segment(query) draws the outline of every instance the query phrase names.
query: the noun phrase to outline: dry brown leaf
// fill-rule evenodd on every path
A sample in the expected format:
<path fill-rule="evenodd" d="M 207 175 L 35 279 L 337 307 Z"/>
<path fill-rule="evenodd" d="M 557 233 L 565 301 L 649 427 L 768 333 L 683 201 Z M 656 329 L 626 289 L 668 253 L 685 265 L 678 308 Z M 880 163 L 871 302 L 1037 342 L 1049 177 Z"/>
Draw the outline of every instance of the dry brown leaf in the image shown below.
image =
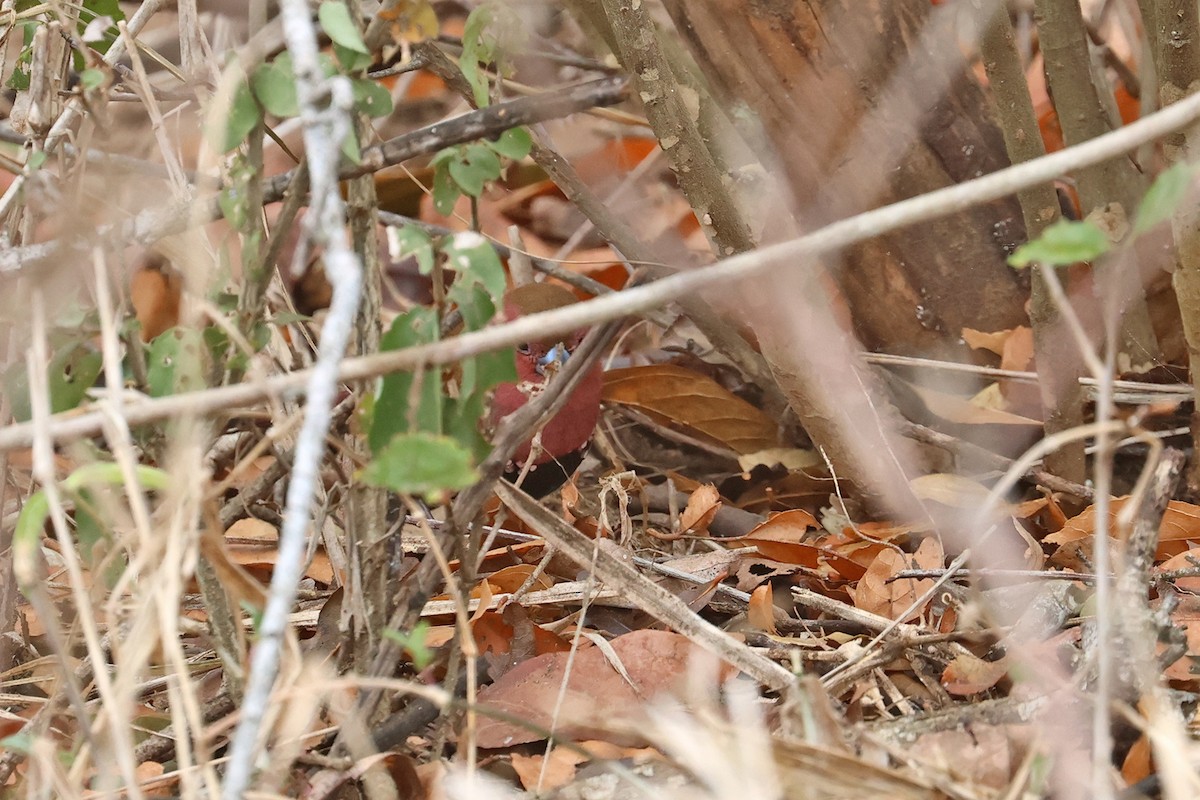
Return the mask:
<path fill-rule="evenodd" d="M 1165 669 L 1163 676 L 1169 680 L 1193 683 L 1200 677 L 1200 672 L 1192 671 L 1200 668 L 1200 607 L 1190 596 L 1184 595 L 1185 599 L 1177 609 L 1171 613 L 1170 619 L 1173 625 L 1183 630 L 1186 638 L 1186 653 Z M 1160 642 L 1156 647 L 1160 654 L 1167 646 Z"/>
<path fill-rule="evenodd" d="M 180 311 L 181 283 L 178 275 L 167 266 L 149 266 L 135 272 L 130 281 L 130 299 L 135 315 L 141 326 L 141 336 L 143 341 L 149 342 L 162 333 L 178 324 Z"/>
<path fill-rule="evenodd" d="M 773 600 L 773 588 L 769 581 L 755 589 L 751 595 L 747 610 L 747 620 L 752 628 L 764 631 L 772 635 L 778 634 L 775 622 L 775 606 Z"/>
<path fill-rule="evenodd" d="M 562 747 L 552 749 L 548 760 L 542 754 L 526 755 L 514 752 L 511 757 L 512 766 L 525 790 L 533 792 L 551 791 L 567 784 L 574 780 L 577 765 L 587 760 L 585 756 L 575 751 Z"/>
<path fill-rule="evenodd" d="M 917 618 L 924 609 L 918 608 L 901 617 L 923 593 L 933 585 L 933 579 L 904 579 L 887 582 L 890 578 L 899 572 L 910 569 L 938 569 L 943 567 L 944 556 L 940 542 L 934 537 L 927 537 L 913 555 L 903 554 L 891 549 L 882 550 L 851 592 L 854 603 L 858 608 L 889 618 L 906 622 Z"/>
<path fill-rule="evenodd" d="M 820 550 L 813 544 L 802 541 L 812 529 L 819 527 L 817 521 L 808 511 L 794 510 L 776 514 L 745 536 L 722 540 L 729 543 L 742 543 L 754 546 L 765 558 L 815 568 L 819 566 Z"/>
<path fill-rule="evenodd" d="M 599 647 L 587 647 L 576 652 L 554 732 L 566 738 L 600 738 L 623 743 L 638 739 L 629 726 L 637 724 L 647 700 L 674 690 L 685 675 L 694 656 L 701 653 L 684 636 L 668 631 L 642 630 L 623 635 L 611 641 L 611 649 L 618 656 L 633 686 L 612 667 Z M 491 706 L 547 729 L 556 722 L 554 712 L 558 705 L 563 682 L 567 679 L 568 653 L 550 653 L 527 660 L 478 693 L 481 705 Z M 507 747 L 540 740 L 541 736 L 525 727 L 494 719 L 484 719 L 478 728 L 478 746 L 487 749 Z M 614 730 L 618 723 L 626 730 Z"/>
<path fill-rule="evenodd" d="M 986 332 L 964 327 L 961 331 L 963 339 L 969 347 L 975 350 L 987 350 L 998 356 L 1002 355 L 1006 342 L 1014 329 L 1007 329 L 995 332 Z"/>
<path fill-rule="evenodd" d="M 680 533 L 698 535 L 707 535 L 707 529 L 713 518 L 722 505 L 719 492 L 714 485 L 706 484 L 691 493 L 686 507 L 680 516 Z"/>
<path fill-rule="evenodd" d="M 971 425 L 1003 425 L 1040 431 L 1043 425 L 1040 421 L 1008 412 L 981 407 L 958 396 L 914 384 L 908 384 L 909 389 L 916 393 L 929 411 L 942 419 L 955 423 Z"/>
<path fill-rule="evenodd" d="M 604 399 L 608 402 L 631 407 L 667 425 L 674 426 L 692 435 L 741 454 L 746 454 L 776 447 L 779 441 L 776 422 L 759 409 L 728 391 L 715 381 L 700 373 L 670 364 L 657 364 L 606 371 L 605 376 Z"/>
<path fill-rule="evenodd" d="M 536 564 L 517 564 L 500 570 L 488 576 L 486 581 L 493 587 L 493 591 L 501 593 L 514 593 L 529 580 L 536 570 Z M 553 580 L 543 573 L 532 582 L 532 590 L 550 589 L 553 585 Z M 476 593 L 472 591 L 472 597 L 476 597 Z"/>
<path fill-rule="evenodd" d="M 989 490 L 979 482 L 958 475 L 946 473 L 934 473 L 915 477 L 909 483 L 914 495 L 921 499 L 930 500 L 952 508 L 967 509 L 978 509 L 989 495 Z"/>
<path fill-rule="evenodd" d="M 1019 326 L 1011 331 L 1002 348 L 1000 368 L 1006 370 L 1023 371 L 1029 368 L 1033 361 L 1034 353 L 1033 333 L 1029 326 Z"/>
<path fill-rule="evenodd" d="M 1200 506 L 1180 501 L 1169 501 L 1159 529 L 1159 544 L 1156 554 L 1157 559 L 1167 559 L 1187 551 L 1193 542 L 1200 543 Z M 1065 545 L 1090 538 L 1096 531 L 1095 505 L 1091 505 L 1067 521 L 1059 531 L 1046 537 L 1044 541 L 1050 544 Z M 1127 496 L 1111 500 L 1109 509 L 1110 523 L 1110 535 L 1123 539 L 1128 532 L 1118 529 L 1117 517 L 1131 498 Z"/>
<path fill-rule="evenodd" d="M 998 789 L 1006 787 L 1011 780 L 1018 759 L 1014 758 L 1015 733 L 1021 733 L 1001 726 L 973 723 L 968 729 L 964 727 L 952 730 L 923 734 L 914 742 L 913 752 L 923 762 L 929 765 L 939 774 L 951 775 L 966 783 Z"/>
<path fill-rule="evenodd" d="M 225 546 L 231 561 L 245 568 L 267 572 L 273 569 L 278 553 L 278 529 L 270 523 L 254 518 L 244 518 L 233 523 L 225 532 Z M 333 568 L 322 547 L 315 554 L 305 571 L 305 576 L 325 585 L 332 585 L 334 581 Z"/>
<path fill-rule="evenodd" d="M 1131 786 L 1148 777 L 1154 773 L 1151 747 L 1149 738 L 1143 733 L 1134 742 L 1122 763 L 1121 774 L 1127 785 Z"/>
<path fill-rule="evenodd" d="M 950 694 L 961 696 L 974 695 L 992 688 L 1007 674 L 1009 667 L 1008 660 L 1003 658 L 993 662 L 986 661 L 968 653 L 961 653 L 945 667 L 941 679 L 942 684 Z"/>

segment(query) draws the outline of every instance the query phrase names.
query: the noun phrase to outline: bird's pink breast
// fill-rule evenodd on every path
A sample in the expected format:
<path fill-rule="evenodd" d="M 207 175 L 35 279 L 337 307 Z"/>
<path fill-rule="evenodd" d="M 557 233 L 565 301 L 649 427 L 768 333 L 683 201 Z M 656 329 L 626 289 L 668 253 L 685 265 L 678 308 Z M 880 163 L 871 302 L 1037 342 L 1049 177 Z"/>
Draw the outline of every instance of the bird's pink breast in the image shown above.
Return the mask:
<path fill-rule="evenodd" d="M 584 377 L 560 412 L 546 424 L 541 433 L 541 452 L 534 461 L 535 465 L 547 462 L 559 455 L 564 455 L 580 449 L 589 441 L 598 422 L 603 384 L 603 372 L 600 365 L 595 365 Z M 491 417 L 494 427 L 504 418 L 524 405 L 529 399 L 516 384 L 506 383 L 498 386 L 494 392 Z M 523 465 L 530 457 L 531 441 L 522 444 L 513 458 L 514 464 Z"/>

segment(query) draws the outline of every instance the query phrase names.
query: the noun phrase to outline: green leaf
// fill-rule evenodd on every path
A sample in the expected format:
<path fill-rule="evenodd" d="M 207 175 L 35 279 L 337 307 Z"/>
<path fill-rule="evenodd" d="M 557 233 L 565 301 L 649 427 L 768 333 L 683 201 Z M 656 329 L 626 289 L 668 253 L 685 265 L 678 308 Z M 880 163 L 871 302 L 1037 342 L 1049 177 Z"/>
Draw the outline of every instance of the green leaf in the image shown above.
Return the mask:
<path fill-rule="evenodd" d="M 207 349 L 202 332 L 196 329 L 175 327 L 166 331 L 153 340 L 147 358 L 147 379 L 149 392 L 154 398 L 206 388 L 205 371 L 205 354 Z"/>
<path fill-rule="evenodd" d="M 463 316 L 464 328 L 468 331 L 477 331 L 485 327 L 495 314 L 496 304 L 486 288 L 482 285 L 482 281 L 477 280 L 474 274 L 467 274 L 462 276 L 452 284 L 448 296 L 458 307 Z"/>
<path fill-rule="evenodd" d="M 79 76 L 81 86 L 86 90 L 93 90 L 101 86 L 105 80 L 105 75 L 103 71 L 95 68 L 87 68 L 82 71 Z"/>
<path fill-rule="evenodd" d="M 461 72 L 472 88 L 473 98 L 477 107 L 482 108 L 490 103 L 489 93 L 490 87 L 488 78 L 480 64 L 490 62 L 494 56 L 495 38 L 487 36 L 487 28 L 492 24 L 495 14 L 494 8 L 487 4 L 478 6 L 469 14 L 462 37 L 463 49 L 459 64 Z"/>
<path fill-rule="evenodd" d="M 115 23 L 127 19 L 120 6 L 118 0 L 84 0 L 81 11 L 77 28 L 81 37 L 88 41 L 91 48 L 102 54 L 106 52 L 116 40 L 119 33 Z M 104 18 L 108 18 L 108 24 L 99 29 L 96 24 Z M 82 70 L 83 64 L 78 62 L 77 67 Z"/>
<path fill-rule="evenodd" d="M 340 151 L 351 163 L 357 164 L 361 163 L 362 156 L 357 134 L 356 130 L 351 130 L 342 141 Z"/>
<path fill-rule="evenodd" d="M 9 750 L 27 756 L 33 754 L 34 738 L 27 725 L 27 728 L 16 733 L 0 739 L 0 750 Z"/>
<path fill-rule="evenodd" d="M 488 178 L 487 173 L 475 166 L 463 160 L 453 160 L 447 166 L 448 171 L 463 194 L 477 198 L 482 194 L 484 185 Z"/>
<path fill-rule="evenodd" d="M 412 256 L 416 261 L 421 274 L 426 275 L 431 274 L 434 264 L 434 250 L 431 238 L 416 226 L 407 225 L 400 227 L 388 227 L 387 231 L 390 248 L 390 254 L 394 259 L 399 260 Z"/>
<path fill-rule="evenodd" d="M 495 304 L 499 305 L 501 298 L 507 287 L 505 274 L 502 263 L 491 244 L 479 234 L 468 231 L 454 234 L 443 246 L 441 251 L 447 256 L 448 267 L 460 273 L 459 280 L 451 287 L 450 295 L 457 302 L 466 302 L 465 298 L 454 292 L 461 282 L 463 290 L 475 282 L 482 285 Z"/>
<path fill-rule="evenodd" d="M 501 164 L 495 152 L 491 149 L 482 145 L 472 145 L 465 148 L 461 158 L 450 160 L 447 165 L 451 176 L 465 194 L 478 198 L 481 194 L 486 183 L 499 178 L 501 171 Z"/>
<path fill-rule="evenodd" d="M 468 487 L 478 479 L 472 456 L 461 444 L 447 437 L 422 433 L 397 435 L 360 474 L 365 483 L 403 494 L 416 494 L 439 498 L 449 492 Z"/>
<path fill-rule="evenodd" d="M 372 64 L 373 58 L 369 55 L 350 48 L 334 43 L 333 50 L 337 62 L 345 73 L 355 73 L 361 71 Z"/>
<path fill-rule="evenodd" d="M 457 398 L 448 402 L 446 413 L 446 433 L 472 454 L 478 463 L 482 461 L 491 450 L 491 445 L 484 437 L 481 431 L 480 422 L 486 412 L 486 393 L 480 391 L 470 396 Z M 464 374 L 473 371 L 470 358 L 462 363 Z M 508 360 L 512 361 L 511 353 Z"/>
<path fill-rule="evenodd" d="M 452 146 L 440 150 L 430 161 L 430 165 L 436 167 L 447 163 L 452 159 L 461 157 L 461 146 Z"/>
<path fill-rule="evenodd" d="M 1187 193 L 1195 170 L 1191 165 L 1181 162 L 1164 171 L 1158 176 L 1141 201 L 1135 219 L 1134 234 L 1137 235 L 1150 230 L 1171 217 Z"/>
<path fill-rule="evenodd" d="M 468 144 L 465 149 L 465 161 L 483 172 L 486 181 L 496 180 L 500 177 L 502 170 L 502 164 L 496 151 L 489 146 L 482 144 Z"/>
<path fill-rule="evenodd" d="M 433 650 L 427 645 L 427 637 L 430 625 L 426 620 L 420 620 L 415 626 L 412 632 L 407 634 L 391 629 L 385 629 L 383 633 L 384 637 L 400 644 L 411 656 L 414 668 L 419 672 L 423 670 L 432 663 L 434 655 Z"/>
<path fill-rule="evenodd" d="M 347 49 L 363 54 L 371 55 L 362 39 L 345 3 L 334 0 L 326 0 L 320 4 L 318 11 L 318 17 L 321 27 L 333 42 Z"/>
<path fill-rule="evenodd" d="M 435 210 L 443 216 L 451 215 L 461 193 L 458 185 L 451 176 L 447 164 L 438 164 L 435 170 L 432 191 Z"/>
<path fill-rule="evenodd" d="M 251 84 L 255 97 L 270 114 L 282 118 L 294 117 L 300 113 L 290 53 L 283 52 L 270 63 L 262 65 L 256 69 L 251 78 Z"/>
<path fill-rule="evenodd" d="M 1009 257 L 1008 262 L 1012 267 L 1023 268 L 1035 261 L 1050 266 L 1067 265 L 1083 261 L 1091 261 L 1109 251 L 1111 244 L 1104 232 L 1092 221 L 1079 221 L 1062 220 L 1046 228 L 1039 238 L 1020 247 Z"/>
<path fill-rule="evenodd" d="M 38 491 L 31 495 L 25 503 L 14 526 L 12 545 L 14 570 L 20 587 L 27 588 L 38 579 L 38 552 L 41 533 L 49 516 L 49 505 L 44 491 Z M 80 467 L 60 483 L 62 490 L 68 493 L 77 494 L 87 487 L 98 484 L 116 486 L 124 486 L 124 474 L 119 464 L 108 462 L 98 462 Z M 160 491 L 168 487 L 170 482 L 168 473 L 155 468 L 139 465 L 134 467 L 135 477 L 141 487 L 150 490 Z"/>
<path fill-rule="evenodd" d="M 530 154 L 532 147 L 532 139 L 528 131 L 522 127 L 507 129 L 493 142 L 488 142 L 488 146 L 500 155 L 514 161 L 522 159 Z"/>
<path fill-rule="evenodd" d="M 268 321 L 271 325 L 284 326 L 302 322 L 311 322 L 312 316 L 290 311 L 281 311 L 272 315 Z"/>
<path fill-rule="evenodd" d="M 37 150 L 29 154 L 25 164 L 25 171 L 29 174 L 40 169 L 46 162 L 48 157 L 46 152 L 42 150 Z"/>
<path fill-rule="evenodd" d="M 382 117 L 390 115 L 394 109 L 390 92 L 382 85 L 372 80 L 361 78 L 352 79 L 352 87 L 356 110 L 371 117 Z"/>
<path fill-rule="evenodd" d="M 410 372 L 398 372 L 387 375 L 380 382 L 368 431 L 368 442 L 373 453 L 379 454 L 392 438 L 399 434 L 417 431 L 440 434 L 443 426 L 442 384 L 440 370 L 424 369 L 415 374 Z M 440 335 L 438 318 L 434 309 L 417 307 L 395 319 L 391 327 L 382 337 L 380 349 L 384 351 L 397 350 L 416 345 L 437 341 Z M 418 379 L 420 387 L 413 386 Z"/>
<path fill-rule="evenodd" d="M 59 345 L 46 368 L 49 387 L 51 413 L 58 413 L 70 410 L 78 406 L 86 397 L 102 370 L 104 358 L 88 342 L 75 340 Z M 29 390 L 29 378 L 23 362 L 12 365 L 4 375 L 4 391 L 11 405 L 11 413 L 16 420 L 23 422 L 31 418 L 31 404 Z"/>
<path fill-rule="evenodd" d="M 30 74 L 27 60 L 23 64 L 19 64 L 14 70 L 5 84 L 7 88 L 17 91 L 24 91 L 29 89 L 30 85 Z"/>
<path fill-rule="evenodd" d="M 234 91 L 224 128 L 220 138 L 222 152 L 228 152 L 243 143 L 261 119 L 261 109 L 254 99 L 249 86 L 246 82 L 240 82 Z"/>

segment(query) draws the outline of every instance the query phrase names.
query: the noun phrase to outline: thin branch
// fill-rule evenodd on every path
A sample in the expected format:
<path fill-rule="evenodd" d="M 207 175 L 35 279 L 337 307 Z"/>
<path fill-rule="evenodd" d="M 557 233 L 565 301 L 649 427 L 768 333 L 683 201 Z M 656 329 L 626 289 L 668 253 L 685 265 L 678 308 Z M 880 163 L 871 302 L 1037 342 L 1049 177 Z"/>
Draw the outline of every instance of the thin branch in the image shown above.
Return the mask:
<path fill-rule="evenodd" d="M 361 293 L 362 267 L 347 238 L 345 209 L 337 186 L 340 144 L 353 130 L 350 112 L 354 102 L 350 82 L 345 76 L 324 77 L 312 18 L 306 0 L 284 0 L 281 7 L 285 38 L 292 57 L 311 184 L 310 213 L 304 218 L 308 236 L 316 245 L 323 245 L 325 270 L 333 289 L 333 299 L 322 331 L 317 365 L 309 372 L 307 384 L 308 406 L 298 438 L 292 477 L 288 487 L 277 558 L 257 643 L 252 651 L 241 717 L 231 744 L 230 759 L 222 794 L 224 800 L 239 800 L 249 786 L 259 745 L 259 737 L 278 671 L 282 643 L 303 571 L 312 504 L 326 447 L 325 439 L 338 382 L 339 363 L 350 340 Z"/>
<path fill-rule="evenodd" d="M 790 268 L 813 263 L 809 257 L 831 251 L 901 228 L 968 209 L 1136 148 L 1200 118 L 1199 93 L 1129 125 L 1079 145 L 978 178 L 835 222 L 810 234 L 592 300 L 521 318 L 505 324 L 432 344 L 342 361 L 339 377 L 346 382 L 367 379 L 395 371 L 444 364 L 482 353 L 511 347 L 534 338 L 557 335 L 654 308 L 719 284 L 745 279 L 771 267 Z M 254 382 L 176 395 L 129 406 L 126 415 L 131 425 L 159 421 L 188 409 L 198 413 L 215 413 L 278 395 L 300 393 L 312 372 L 302 370 Z M 57 441 L 98 433 L 104 418 L 99 412 L 72 412 L 51 418 L 48 432 Z M 28 422 L 0 430 L 0 452 L 29 445 L 33 432 Z"/>
<path fill-rule="evenodd" d="M 624 79 L 604 78 L 498 104 L 416 130 L 363 150 L 360 163 L 346 165 L 337 175 L 344 180 L 365 175 L 422 155 L 428 155 L 444 147 L 493 136 L 511 128 L 559 118 L 598 106 L 612 105 L 624 100 L 626 92 Z M 103 227 L 87 243 L 89 247 L 97 239 L 111 238 L 121 247 L 137 244 L 151 244 L 168 235 L 180 232 L 222 217 L 216 194 L 192 201 L 175 204 L 166 209 L 148 209 L 122 224 Z M 0 275 L 31 268 L 47 258 L 66 255 L 72 244 L 62 239 L 0 252 Z M 281 200 L 293 180 L 294 169 L 264 181 L 263 202 L 269 204 Z"/>

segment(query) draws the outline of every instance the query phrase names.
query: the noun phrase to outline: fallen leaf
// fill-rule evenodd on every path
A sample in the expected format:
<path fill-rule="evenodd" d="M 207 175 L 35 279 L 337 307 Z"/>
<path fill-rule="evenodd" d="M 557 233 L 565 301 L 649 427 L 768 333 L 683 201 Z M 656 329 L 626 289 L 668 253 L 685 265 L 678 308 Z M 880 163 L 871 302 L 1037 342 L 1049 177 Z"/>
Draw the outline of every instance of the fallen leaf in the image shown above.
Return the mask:
<path fill-rule="evenodd" d="M 992 688 L 1008 673 L 1009 666 L 1007 658 L 1002 658 L 996 661 L 989 662 L 968 653 L 961 653 L 945 667 L 941 679 L 942 684 L 951 695 L 966 696 L 980 693 Z"/>
<path fill-rule="evenodd" d="M 772 635 L 779 635 L 775 622 L 775 606 L 773 600 L 773 587 L 768 581 L 752 592 L 747 610 L 747 620 L 752 628 L 764 631 Z"/>
<path fill-rule="evenodd" d="M 899 572 L 911 569 L 938 569 L 943 567 L 944 554 L 938 538 L 930 536 L 924 539 L 914 555 L 903 554 L 892 549 L 882 550 L 857 585 L 850 591 L 855 605 L 859 608 L 889 618 L 906 622 L 917 618 L 924 610 L 920 607 L 908 611 L 915 601 L 934 584 L 933 579 L 904 579 L 887 581 Z"/>
<path fill-rule="evenodd" d="M 714 380 L 698 372 L 669 364 L 650 365 L 605 371 L 604 401 L 633 408 L 667 425 L 674 426 L 718 446 L 729 448 L 741 455 L 776 447 L 778 443 L 778 430 L 776 422 L 759 409 L 728 391 Z"/>
<path fill-rule="evenodd" d="M 803 510 L 784 511 L 773 516 L 743 537 L 729 538 L 721 540 L 728 543 L 748 544 L 756 547 L 759 553 L 770 559 L 814 568 L 818 568 L 821 551 L 816 545 L 802 541 L 812 529 L 819 527 L 817 520 L 808 512 Z"/>
<path fill-rule="evenodd" d="M 934 473 L 919 476 L 909 481 L 913 493 L 917 498 L 934 501 L 949 507 L 963 509 L 978 509 L 990 494 L 989 490 L 979 482 L 958 475 L 946 473 Z"/>
<path fill-rule="evenodd" d="M 569 783 L 574 780 L 577 765 L 587 760 L 582 754 L 563 747 L 552 748 L 548 759 L 541 754 L 529 755 L 514 752 L 511 757 L 512 766 L 525 790 L 532 792 L 544 792 L 554 790 Z"/>
<path fill-rule="evenodd" d="M 691 493 L 686 507 L 679 519 L 680 533 L 696 535 L 707 535 L 707 528 L 722 505 L 719 492 L 714 485 L 706 484 Z"/>
<path fill-rule="evenodd" d="M 479 704 L 490 706 L 546 729 L 553 726 L 556 735 L 572 739 L 597 738 L 624 743 L 641 739 L 634 731 L 646 702 L 660 694 L 673 692 L 687 673 L 692 659 L 700 652 L 682 635 L 667 631 L 643 630 L 622 635 L 611 642 L 611 647 L 629 676 L 629 682 L 613 668 L 600 648 L 589 646 L 576 652 L 568 675 L 569 653 L 549 653 L 526 660 L 479 693 Z M 489 750 L 541 740 L 542 735 L 521 725 L 484 717 L 477 732 L 478 746 Z"/>

